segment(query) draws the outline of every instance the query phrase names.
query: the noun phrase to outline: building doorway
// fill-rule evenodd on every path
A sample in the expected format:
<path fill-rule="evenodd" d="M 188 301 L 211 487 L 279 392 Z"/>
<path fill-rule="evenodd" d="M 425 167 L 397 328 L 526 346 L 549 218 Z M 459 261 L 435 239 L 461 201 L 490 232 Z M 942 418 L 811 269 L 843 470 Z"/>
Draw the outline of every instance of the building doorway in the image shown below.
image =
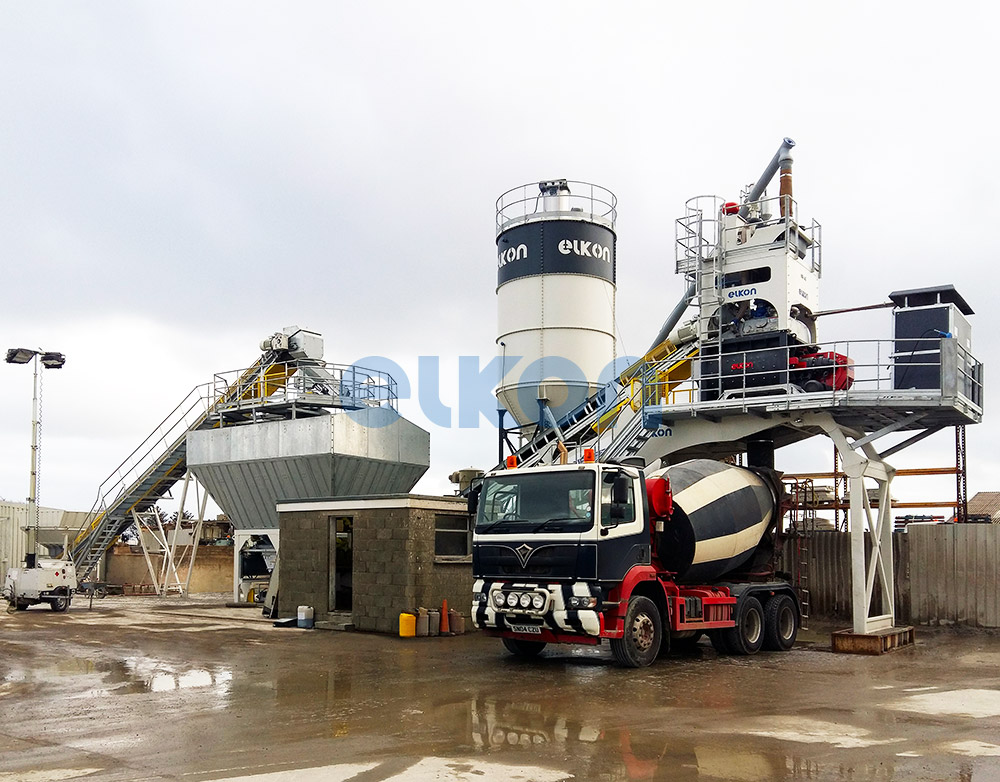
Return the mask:
<path fill-rule="evenodd" d="M 353 577 L 353 518 L 346 516 L 331 516 L 330 521 L 330 550 L 329 554 L 330 576 L 330 586 L 329 605 L 331 611 L 352 611 Z"/>

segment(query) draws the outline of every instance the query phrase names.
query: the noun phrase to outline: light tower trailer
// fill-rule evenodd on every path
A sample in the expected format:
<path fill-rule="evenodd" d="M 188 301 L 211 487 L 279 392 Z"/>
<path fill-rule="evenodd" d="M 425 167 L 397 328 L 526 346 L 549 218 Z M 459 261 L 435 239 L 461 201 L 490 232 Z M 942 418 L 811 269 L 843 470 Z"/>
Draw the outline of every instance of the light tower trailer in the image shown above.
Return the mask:
<path fill-rule="evenodd" d="M 775 473 L 698 458 L 648 474 L 628 465 L 587 462 L 581 464 L 493 470 L 470 494 L 470 511 L 476 515 L 473 537 L 473 622 L 488 635 L 499 636 L 511 654 L 535 656 L 549 643 L 598 644 L 607 638 L 617 662 L 630 668 L 650 665 L 671 644 L 693 644 L 705 633 L 719 653 L 750 655 L 762 649 L 785 651 L 793 646 L 802 616 L 799 599 L 791 585 L 775 578 L 771 565 L 774 536 L 781 517 L 782 487 Z"/>
<path fill-rule="evenodd" d="M 13 568 L 9 569 L 6 575 L 3 592 L 3 596 L 15 610 L 26 610 L 30 605 L 48 603 L 52 611 L 63 612 L 69 608 L 73 593 L 78 589 L 75 566 L 71 560 L 39 559 L 35 567 Z"/>

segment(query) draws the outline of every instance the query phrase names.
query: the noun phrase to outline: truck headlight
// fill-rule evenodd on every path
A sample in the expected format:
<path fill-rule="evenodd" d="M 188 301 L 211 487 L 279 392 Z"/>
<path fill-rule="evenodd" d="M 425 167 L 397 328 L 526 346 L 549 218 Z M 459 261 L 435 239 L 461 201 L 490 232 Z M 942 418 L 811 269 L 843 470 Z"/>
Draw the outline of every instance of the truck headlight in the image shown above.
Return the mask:
<path fill-rule="evenodd" d="M 532 602 L 532 598 L 531 594 L 527 593 L 521 593 L 519 600 L 520 607 L 525 609 L 529 608 Z"/>
<path fill-rule="evenodd" d="M 505 601 L 505 597 L 503 593 L 498 591 L 493 594 L 493 603 L 495 607 L 500 608 L 504 606 Z"/>
<path fill-rule="evenodd" d="M 473 594 L 473 603 L 482 603 L 487 602 L 487 595 L 481 592 L 477 592 Z"/>
<path fill-rule="evenodd" d="M 596 607 L 597 603 L 597 599 L 591 596 L 583 597 L 574 596 L 569 598 L 569 607 L 579 609 Z"/>
<path fill-rule="evenodd" d="M 506 598 L 506 602 L 507 606 L 513 608 L 517 606 L 519 599 L 519 595 L 514 592 L 509 592 Z"/>
<path fill-rule="evenodd" d="M 545 599 L 543 595 L 539 593 L 532 594 L 531 601 L 532 607 L 536 610 L 541 610 L 545 603 Z"/>

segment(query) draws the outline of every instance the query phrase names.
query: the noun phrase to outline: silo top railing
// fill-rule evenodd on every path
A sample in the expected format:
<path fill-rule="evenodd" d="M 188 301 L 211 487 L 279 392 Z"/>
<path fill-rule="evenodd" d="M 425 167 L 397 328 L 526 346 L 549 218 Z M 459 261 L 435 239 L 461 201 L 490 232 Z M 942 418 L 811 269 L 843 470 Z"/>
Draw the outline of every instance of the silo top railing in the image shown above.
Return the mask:
<path fill-rule="evenodd" d="M 613 192 L 596 184 L 571 180 L 559 180 L 568 187 L 568 192 L 562 192 L 554 196 L 545 196 L 537 182 L 525 184 L 507 191 L 498 198 L 496 205 L 496 230 L 498 234 L 514 225 L 546 219 L 558 218 L 588 220 L 614 228 L 617 215 L 617 198 Z M 556 210 L 546 208 L 546 197 L 559 200 L 560 206 L 567 207 Z"/>

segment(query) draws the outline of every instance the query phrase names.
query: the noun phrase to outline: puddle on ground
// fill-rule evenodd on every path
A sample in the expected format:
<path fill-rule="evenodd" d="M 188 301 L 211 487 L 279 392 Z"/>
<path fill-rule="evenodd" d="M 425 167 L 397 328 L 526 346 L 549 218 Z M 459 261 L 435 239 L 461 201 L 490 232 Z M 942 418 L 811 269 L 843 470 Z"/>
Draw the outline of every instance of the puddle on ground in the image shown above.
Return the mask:
<path fill-rule="evenodd" d="M 59 782 L 66 780 L 78 779 L 95 773 L 102 770 L 97 768 L 70 768 L 66 769 L 34 770 L 26 770 L 14 772 L 0 772 L 0 782 Z"/>
<path fill-rule="evenodd" d="M 341 764 L 244 776 L 217 778 L 216 782 L 299 782 L 314 779 L 330 782 L 347 782 L 353 779 L 368 779 L 380 782 L 560 782 L 573 779 L 573 775 L 566 772 L 534 766 L 512 765 L 478 759 L 428 758 L 361 764 Z"/>
<path fill-rule="evenodd" d="M 968 741 L 955 742 L 950 745 L 951 750 L 957 754 L 973 757 L 1000 757 L 1000 746 L 973 740 Z"/>
<path fill-rule="evenodd" d="M 958 690 L 931 692 L 912 696 L 890 705 L 894 709 L 932 715 L 966 716 L 979 718 L 1000 716 L 1000 691 L 980 689 L 964 689 Z"/>
<path fill-rule="evenodd" d="M 737 726 L 736 731 L 749 735 L 785 741 L 811 744 L 822 743 L 841 748 L 864 748 L 901 741 L 902 739 L 875 739 L 869 730 L 848 725 L 799 717 L 781 716 L 760 716 L 741 728 Z"/>

